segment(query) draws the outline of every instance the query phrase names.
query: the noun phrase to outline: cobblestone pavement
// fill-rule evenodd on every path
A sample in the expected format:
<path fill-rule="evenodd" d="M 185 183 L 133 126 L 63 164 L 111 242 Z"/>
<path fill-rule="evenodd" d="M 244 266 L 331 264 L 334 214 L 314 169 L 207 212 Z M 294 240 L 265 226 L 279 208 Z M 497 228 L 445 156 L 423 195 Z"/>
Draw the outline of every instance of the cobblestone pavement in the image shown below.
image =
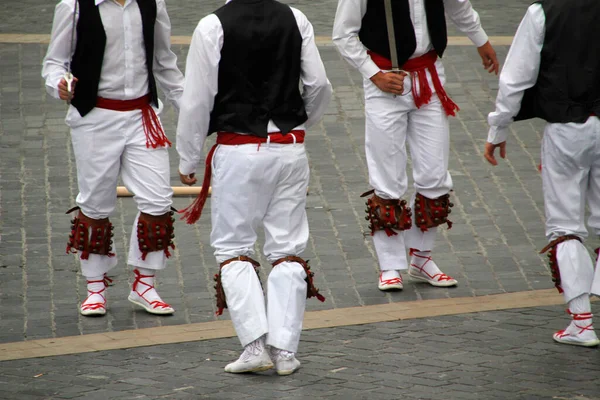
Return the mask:
<path fill-rule="evenodd" d="M 0 3 L 0 33 L 49 33 L 51 28 L 54 6 L 59 0 L 22 0 L 10 2 L 5 0 Z M 483 24 L 489 35 L 512 35 L 524 13 L 524 9 L 532 2 L 528 0 L 505 0 L 499 3 L 494 0 L 470 0 L 479 13 Z M 167 5 L 173 28 L 173 35 L 190 35 L 200 19 L 224 4 L 226 0 L 166 0 Z M 282 0 L 282 2 L 297 8 L 304 12 L 313 24 L 317 35 L 331 36 L 337 0 Z M 449 33 L 456 34 L 452 26 Z"/>
<path fill-rule="evenodd" d="M 237 339 L 226 339 L 58 357 L 0 362 L 1 399 L 10 400 L 83 398 L 87 400 L 124 399 L 336 399 L 343 400 L 366 399 L 499 399 L 565 399 L 582 400 L 599 399 L 598 378 L 600 371 L 600 351 L 556 344 L 549 338 L 552 331 L 565 323 L 559 307 L 545 307 L 402 321 L 310 331 L 304 333 L 298 357 L 304 365 L 296 374 L 281 378 L 272 371 L 251 375 L 231 375 L 223 372 L 223 365 L 239 356 Z"/>
<path fill-rule="evenodd" d="M 549 335 L 566 321 L 559 306 L 310 331 L 302 337 L 302 373 L 284 379 L 271 376 L 233 377 L 222 374 L 222 363 L 237 356 L 238 343 L 233 339 L 0 363 L 0 398 L 22 399 L 46 397 L 69 398 L 248 398 L 503 398 L 552 398 L 590 399 L 597 395 L 598 351 L 554 345 Z M 434 256 L 442 269 L 460 281 L 458 288 L 440 289 L 408 281 L 403 292 L 384 294 L 376 289 L 378 266 L 363 216 L 364 202 L 358 195 L 369 188 L 363 148 L 364 126 L 361 77 L 345 63 L 331 46 L 322 46 L 320 50 L 336 94 L 322 123 L 306 137 L 312 173 L 307 207 L 312 232 L 305 257 L 311 260 L 317 285 L 327 297 L 326 303 L 309 302 L 308 310 L 327 309 L 438 298 L 448 298 L 545 289 L 553 286 L 545 259 L 536 253 L 545 244 L 540 176 L 537 171 L 541 122 L 537 121 L 515 124 L 509 141 L 508 160 L 495 169 L 483 162 L 481 151 L 487 134 L 486 116 L 492 108 L 498 79 L 483 72 L 474 47 L 449 47 L 444 58 L 448 80 L 447 89 L 462 111 L 451 120 L 452 150 L 450 169 L 455 181 L 453 229 L 440 231 Z M 63 213 L 73 205 L 77 190 L 74 161 L 68 131 L 64 123 L 65 105 L 46 96 L 39 71 L 46 44 L 0 44 L 0 343 L 216 320 L 211 277 L 216 269 L 209 243 L 209 208 L 197 226 L 177 225 L 177 249 L 167 270 L 159 276 L 160 292 L 177 310 L 173 317 L 161 318 L 133 310 L 126 298 L 133 278 L 124 261 L 135 208 L 132 198 L 121 198 L 113 218 L 120 262 L 112 273 L 116 283 L 109 291 L 110 312 L 104 319 L 81 318 L 76 307 L 86 294 L 75 257 L 64 253 L 70 219 Z M 53 2 L 36 0 L 0 3 L 0 33 L 50 33 Z M 514 0 L 502 2 L 473 0 L 489 35 L 512 35 L 529 1 Z M 198 20 L 223 2 L 214 0 L 198 2 L 167 0 L 176 35 L 190 35 Z M 318 35 L 329 36 L 336 1 L 288 1 L 308 14 Z M 167 131 L 173 139 L 176 116 L 171 108 L 161 116 Z M 178 186 L 176 151 L 171 150 L 172 184 Z M 182 68 L 188 47 L 175 46 Z M 192 199 L 176 198 L 175 207 L 185 207 Z M 262 278 L 268 273 L 266 261 L 260 256 Z M 496 50 L 503 61 L 509 48 L 500 46 Z"/>

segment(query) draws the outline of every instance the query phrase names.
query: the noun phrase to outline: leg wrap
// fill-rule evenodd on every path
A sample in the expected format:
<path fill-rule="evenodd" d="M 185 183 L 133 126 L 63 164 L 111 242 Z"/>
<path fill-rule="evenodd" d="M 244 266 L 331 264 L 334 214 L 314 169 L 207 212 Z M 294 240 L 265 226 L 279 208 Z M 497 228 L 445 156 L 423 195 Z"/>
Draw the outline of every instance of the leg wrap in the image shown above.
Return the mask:
<path fill-rule="evenodd" d="M 175 219 L 173 218 L 174 210 L 159 216 L 153 216 L 145 213 L 141 213 L 138 219 L 137 232 L 139 249 L 142 253 L 142 260 L 146 259 L 148 253 L 156 251 L 164 251 L 166 257 L 170 257 L 169 247 L 175 248 L 173 241 L 175 236 L 173 223 Z"/>
<path fill-rule="evenodd" d="M 444 195 L 434 199 L 430 199 L 425 197 L 418 192 L 416 195 L 414 207 L 416 215 L 415 220 L 416 225 L 424 232 L 433 227 L 436 227 L 446 222 L 449 230 L 452 226 L 452 222 L 448 220 L 448 216 L 451 212 L 451 208 L 455 205 L 449 201 L 449 194 Z"/>
<path fill-rule="evenodd" d="M 365 211 L 368 215 L 364 218 L 370 222 L 369 228 L 372 236 L 377 230 L 384 230 L 388 236 L 392 236 L 397 235 L 396 229 L 402 231 L 412 228 L 412 216 L 411 209 L 406 206 L 406 201 L 397 199 L 384 199 L 374 194 L 374 190 L 362 193 L 361 198 L 373 194 L 366 202 L 367 208 Z"/>
<path fill-rule="evenodd" d="M 310 270 L 310 266 L 308 265 L 308 261 L 296 256 L 288 256 L 279 259 L 272 263 L 273 267 L 274 267 L 281 263 L 286 262 L 295 262 L 301 265 L 304 269 L 307 275 L 306 279 L 307 285 L 307 298 L 316 297 L 319 301 L 323 302 L 325 301 L 325 297 L 319 293 L 319 289 L 315 287 L 313 281 L 314 273 Z"/>
<path fill-rule="evenodd" d="M 214 279 L 216 283 L 214 287 L 216 291 L 216 302 L 217 308 L 216 315 L 222 315 L 223 310 L 227 308 L 226 297 L 222 283 L 221 276 L 221 270 L 229 263 L 237 261 L 248 262 L 252 264 L 254 268 L 257 275 L 259 275 L 258 268 L 261 266 L 258 262 L 251 258 L 246 256 L 240 256 L 233 258 L 229 259 L 221 263 L 220 266 L 219 273 L 215 274 Z"/>
<path fill-rule="evenodd" d="M 112 245 L 113 227 L 108 218 L 98 220 L 92 219 L 86 216 L 80 211 L 78 206 L 66 211 L 66 215 L 76 210 L 79 210 L 78 215 L 71 221 L 71 231 L 66 249 L 66 253 L 75 253 L 80 252 L 80 258 L 84 260 L 89 259 L 89 254 L 95 254 L 109 256 L 115 256 L 112 252 Z"/>
<path fill-rule="evenodd" d="M 552 241 L 545 247 L 540 251 L 540 255 L 541 254 L 548 252 L 549 264 L 552 276 L 552 280 L 560 294 L 564 292 L 561 286 L 561 281 L 560 270 L 557 259 L 557 248 L 558 244 L 568 240 L 577 240 L 581 243 L 581 239 L 575 235 L 564 235 Z"/>

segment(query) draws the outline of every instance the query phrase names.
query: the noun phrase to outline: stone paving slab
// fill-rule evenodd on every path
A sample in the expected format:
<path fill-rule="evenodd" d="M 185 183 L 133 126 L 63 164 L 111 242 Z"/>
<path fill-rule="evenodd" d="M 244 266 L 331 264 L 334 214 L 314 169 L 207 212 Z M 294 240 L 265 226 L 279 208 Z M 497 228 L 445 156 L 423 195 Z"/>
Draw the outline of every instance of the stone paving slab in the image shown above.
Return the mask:
<path fill-rule="evenodd" d="M 75 355 L 0 362 L 0 376 L 1 398 L 6 400 L 41 399 L 257 399 L 334 399 L 339 400 L 370 399 L 521 399 L 525 400 L 558 399 L 588 400 L 599 399 L 598 378 L 600 371 L 600 350 L 561 345 L 553 342 L 550 335 L 565 324 L 566 316 L 561 306 L 478 313 L 315 330 L 303 333 L 298 356 L 303 368 L 291 376 L 279 377 L 272 370 L 257 374 L 233 375 L 222 372 L 224 365 L 239 356 L 239 344 L 236 339 L 225 339 Z"/>
<path fill-rule="evenodd" d="M 54 6 L 59 0 L 21 0 L 10 2 L 6 1 L 0 2 L 0 33 L 49 33 L 51 29 Z M 513 35 L 531 0 L 505 0 L 500 3 L 493 0 L 472 0 L 473 7 L 478 11 L 484 28 L 489 35 Z M 200 19 L 225 4 L 225 0 L 166 0 L 167 8 L 171 19 L 173 35 L 191 35 Z M 337 5 L 337 0 L 281 0 L 281 2 L 295 7 L 304 12 L 313 25 L 317 35 L 331 36 L 333 21 Z M 449 33 L 454 35 L 459 33 L 453 26 L 449 24 Z"/>
<path fill-rule="evenodd" d="M 452 139 L 450 169 L 455 181 L 453 230 L 441 229 L 435 253 L 437 262 L 444 271 L 460 280 L 458 288 L 442 289 L 408 281 L 404 292 L 385 294 L 376 289 L 377 263 L 364 218 L 364 201 L 358 196 L 368 188 L 363 146 L 364 138 L 362 78 L 344 62 L 331 46 L 319 48 L 336 94 L 323 120 L 306 138 L 311 168 L 311 180 L 307 208 L 311 230 L 309 245 L 304 256 L 311 260 L 317 283 L 328 300 L 324 303 L 309 301 L 308 310 L 316 310 L 438 298 L 472 296 L 550 288 L 552 284 L 546 262 L 537 252 L 544 245 L 541 183 L 536 167 L 539 157 L 540 121 L 515 124 L 508 148 L 508 160 L 495 169 L 484 163 L 481 154 L 487 131 L 485 117 L 492 108 L 498 79 L 482 71 L 477 53 L 473 47 L 451 46 L 444 57 L 448 78 L 448 90 L 462 109 L 458 116 L 450 121 Z M 168 269 L 159 276 L 160 293 L 178 312 L 170 318 L 155 317 L 133 309 L 126 299 L 132 279 L 130 271 L 123 261 L 136 209 L 132 198 L 120 198 L 112 220 L 115 226 L 116 249 L 122 262 L 111 272 L 117 283 L 107 292 L 111 310 L 106 318 L 93 319 L 78 317 L 77 304 L 85 298 L 85 286 L 79 274 L 76 257 L 64 253 L 70 219 L 63 213 L 73 205 L 77 191 L 75 167 L 68 130 L 64 124 L 65 105 L 45 94 L 39 68 L 47 45 L 35 44 L 0 44 L 0 234 L 2 238 L 0 248 L 0 342 L 6 342 L 208 321 L 215 320 L 212 281 L 216 268 L 209 242 L 209 208 L 196 226 L 177 223 L 177 249 Z M 176 120 L 175 112 L 168 107 L 162 117 L 166 130 L 173 140 Z M 171 149 L 172 185 L 178 185 L 176 151 Z M 183 69 L 187 46 L 175 46 Z M 182 208 L 191 202 L 191 198 L 176 198 L 175 207 Z M 268 263 L 259 255 L 263 280 L 268 272 Z M 502 60 L 506 56 L 507 46 L 496 48 Z M 261 243 L 256 246 L 257 255 L 261 252 Z"/>

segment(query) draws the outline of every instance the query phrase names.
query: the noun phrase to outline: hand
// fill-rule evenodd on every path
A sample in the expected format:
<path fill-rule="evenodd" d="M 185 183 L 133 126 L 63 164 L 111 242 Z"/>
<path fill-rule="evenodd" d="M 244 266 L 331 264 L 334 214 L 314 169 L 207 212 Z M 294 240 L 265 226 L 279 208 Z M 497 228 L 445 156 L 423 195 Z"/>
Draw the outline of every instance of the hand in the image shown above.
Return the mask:
<path fill-rule="evenodd" d="M 78 80 L 77 78 L 73 78 L 72 87 L 72 91 L 69 97 L 68 86 L 66 80 L 63 78 L 60 82 L 58 86 L 59 96 L 61 100 L 69 101 L 70 99 L 74 98 L 75 89 L 76 83 Z"/>
<path fill-rule="evenodd" d="M 396 95 L 403 95 L 404 89 L 404 78 L 407 74 L 404 72 L 385 72 L 379 71 L 379 72 L 370 78 L 370 79 L 378 88 L 384 92 L 390 93 Z"/>
<path fill-rule="evenodd" d="M 506 141 L 497 144 L 487 143 L 485 145 L 484 156 L 487 161 L 491 164 L 495 166 L 498 164 L 494 154 L 496 148 L 499 147 L 500 149 L 500 157 L 504 159 L 506 156 Z"/>
<path fill-rule="evenodd" d="M 494 72 L 497 76 L 499 71 L 499 63 L 497 59 L 496 53 L 489 41 L 482 46 L 477 48 L 483 64 L 484 68 L 490 73 Z"/>
<path fill-rule="evenodd" d="M 180 177 L 180 181 L 184 184 L 190 186 L 194 185 L 197 181 L 197 180 L 195 177 L 195 173 L 189 174 L 190 175 L 185 175 L 180 172 L 179 173 Z"/>

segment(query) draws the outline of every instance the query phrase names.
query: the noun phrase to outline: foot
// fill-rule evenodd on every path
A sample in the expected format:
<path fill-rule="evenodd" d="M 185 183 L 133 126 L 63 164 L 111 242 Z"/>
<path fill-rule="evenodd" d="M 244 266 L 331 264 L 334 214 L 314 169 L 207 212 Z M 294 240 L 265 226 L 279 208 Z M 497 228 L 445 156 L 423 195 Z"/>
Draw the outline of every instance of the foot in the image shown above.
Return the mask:
<path fill-rule="evenodd" d="M 414 249 L 410 249 L 411 260 L 409 270 L 409 275 L 414 279 L 418 281 L 425 282 L 437 287 L 449 287 L 457 285 L 457 280 L 443 273 L 432 259 L 430 251 L 421 251 Z"/>
<path fill-rule="evenodd" d="M 301 364 L 295 357 L 294 353 L 284 350 L 272 347 L 270 350 L 271 359 L 274 361 L 276 369 L 278 375 L 283 376 L 289 375 L 295 372 L 300 368 Z"/>
<path fill-rule="evenodd" d="M 600 342 L 594 330 L 592 323 L 592 313 L 585 313 L 583 314 L 571 314 L 573 319 L 569 326 L 565 329 L 557 332 L 553 335 L 553 339 L 557 342 L 564 344 L 566 344 L 589 347 L 598 346 Z"/>
<path fill-rule="evenodd" d="M 403 282 L 401 274 L 398 270 L 388 270 L 386 271 L 382 271 L 379 277 L 378 287 L 380 291 L 384 291 L 403 290 Z"/>
<path fill-rule="evenodd" d="M 174 313 L 174 309 L 168 304 L 162 301 L 162 300 L 155 289 L 154 284 L 154 275 L 142 275 L 137 268 L 134 271 L 136 277 L 133 286 L 132 290 L 128 298 L 130 302 L 141 307 L 151 314 L 162 315 L 169 315 Z"/>
<path fill-rule="evenodd" d="M 229 373 L 240 373 L 259 372 L 271 369 L 274 365 L 268 352 L 264 345 L 264 338 L 261 338 L 245 346 L 244 351 L 239 358 L 239 359 L 234 362 L 227 365 L 224 370 Z"/>
<path fill-rule="evenodd" d="M 103 277 L 93 278 L 87 281 L 87 286 L 88 296 L 82 303 L 80 306 L 80 313 L 84 316 L 102 316 L 106 314 L 107 306 L 107 302 L 104 294 L 106 287 L 113 281 L 105 275 Z"/>

